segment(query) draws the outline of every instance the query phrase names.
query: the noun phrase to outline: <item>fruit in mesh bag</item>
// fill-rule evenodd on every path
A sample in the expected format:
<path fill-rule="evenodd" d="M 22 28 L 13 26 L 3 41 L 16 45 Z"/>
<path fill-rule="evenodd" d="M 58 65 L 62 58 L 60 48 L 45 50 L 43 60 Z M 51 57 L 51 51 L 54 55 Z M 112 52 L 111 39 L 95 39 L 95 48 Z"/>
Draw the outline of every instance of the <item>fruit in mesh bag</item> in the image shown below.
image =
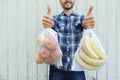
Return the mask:
<path fill-rule="evenodd" d="M 48 57 L 49 57 L 50 53 L 50 51 L 47 47 L 43 46 L 42 46 L 39 51 L 39 56 L 40 54 L 43 58 Z"/>
<path fill-rule="evenodd" d="M 98 68 L 105 63 L 105 59 L 99 59 L 101 58 L 98 59 L 90 57 L 90 56 L 83 51 L 80 51 L 80 52 L 76 54 L 75 59 L 79 65 L 86 69 L 90 70 L 94 70 Z"/>
<path fill-rule="evenodd" d="M 51 58 L 51 56 L 50 56 L 46 58 L 44 58 L 44 62 L 47 64 L 52 64 L 56 61 L 55 60 Z"/>
<path fill-rule="evenodd" d="M 83 51 L 81 50 L 79 54 L 80 58 L 84 60 L 84 62 L 85 62 L 91 65 L 99 66 L 105 63 L 105 59 L 99 59 L 101 58 L 97 59 L 93 58 L 88 55 Z"/>
<path fill-rule="evenodd" d="M 89 35 L 85 36 L 85 38 L 83 40 L 83 44 L 81 48 L 81 50 L 79 50 L 75 57 L 75 59 L 79 65 L 86 69 L 93 70 L 97 69 L 99 67 L 105 63 L 105 57 L 106 57 L 102 51 L 97 44 L 93 37 Z"/>
<path fill-rule="evenodd" d="M 83 43 L 82 47 L 83 51 L 87 53 L 87 54 L 93 58 L 99 59 L 99 57 L 94 51 L 91 47 L 91 43 L 90 40 L 91 36 L 90 35 L 86 35 L 84 39 L 83 38 Z"/>
<path fill-rule="evenodd" d="M 37 40 L 37 43 L 39 46 L 44 45 L 45 40 L 45 36 L 41 34 L 40 34 Z"/>
<path fill-rule="evenodd" d="M 90 70 L 94 70 L 98 68 L 99 67 L 95 65 L 91 65 L 85 62 L 79 55 L 79 54 L 80 53 L 76 54 L 75 59 L 80 66 L 86 69 Z"/>
<path fill-rule="evenodd" d="M 90 39 L 90 43 L 91 47 L 94 51 L 101 59 L 105 59 L 106 58 L 105 54 L 100 48 L 92 36 Z"/>
<path fill-rule="evenodd" d="M 44 59 L 41 55 L 37 54 L 35 58 L 36 63 L 38 64 L 42 64 L 44 61 Z"/>
<path fill-rule="evenodd" d="M 52 36 L 48 36 L 45 41 L 45 46 L 50 49 L 55 49 L 57 46 L 57 40 Z"/>
<path fill-rule="evenodd" d="M 61 57 L 62 53 L 60 49 L 61 48 L 58 48 L 51 50 L 50 54 L 51 52 L 50 56 L 52 57 L 52 59 L 56 60 Z"/>

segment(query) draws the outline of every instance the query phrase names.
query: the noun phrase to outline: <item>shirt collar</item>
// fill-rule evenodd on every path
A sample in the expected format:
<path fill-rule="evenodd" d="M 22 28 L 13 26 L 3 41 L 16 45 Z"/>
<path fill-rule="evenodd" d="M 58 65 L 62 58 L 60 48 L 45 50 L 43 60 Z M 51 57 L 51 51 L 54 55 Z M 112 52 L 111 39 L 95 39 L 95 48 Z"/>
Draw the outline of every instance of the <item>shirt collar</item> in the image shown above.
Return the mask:
<path fill-rule="evenodd" d="M 69 15 L 72 16 L 70 15 L 76 16 L 78 14 L 76 12 L 72 11 L 73 12 Z M 61 14 L 61 15 L 66 16 L 67 16 L 64 12 L 64 10 Z"/>

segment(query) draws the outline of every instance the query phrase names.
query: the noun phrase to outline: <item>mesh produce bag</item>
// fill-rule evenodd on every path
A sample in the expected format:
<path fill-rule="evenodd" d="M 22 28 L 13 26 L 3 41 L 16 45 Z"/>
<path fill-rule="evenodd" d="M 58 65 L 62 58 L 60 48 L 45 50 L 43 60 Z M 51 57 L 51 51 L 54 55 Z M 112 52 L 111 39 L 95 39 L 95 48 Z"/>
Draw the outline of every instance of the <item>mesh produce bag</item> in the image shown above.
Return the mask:
<path fill-rule="evenodd" d="M 45 30 L 41 33 L 40 34 L 38 37 L 37 42 L 39 47 L 39 51 L 38 49 L 39 53 L 38 51 L 39 57 L 41 59 L 38 59 L 42 61 L 39 63 L 43 64 L 42 63 L 50 64 L 54 64 L 58 66 L 61 66 L 62 64 L 62 59 L 61 61 L 62 53 L 62 52 L 58 44 L 58 41 L 57 34 L 54 30 L 50 28 L 45 28 L 47 29 L 43 29 Z"/>
<path fill-rule="evenodd" d="M 106 61 L 106 53 L 98 38 L 95 33 L 92 29 L 85 29 L 83 32 L 83 36 L 81 40 L 78 48 L 75 54 L 75 56 L 74 61 L 75 61 L 73 65 L 74 68 L 79 65 L 81 67 L 85 69 L 91 70 L 95 70 L 102 66 Z"/>

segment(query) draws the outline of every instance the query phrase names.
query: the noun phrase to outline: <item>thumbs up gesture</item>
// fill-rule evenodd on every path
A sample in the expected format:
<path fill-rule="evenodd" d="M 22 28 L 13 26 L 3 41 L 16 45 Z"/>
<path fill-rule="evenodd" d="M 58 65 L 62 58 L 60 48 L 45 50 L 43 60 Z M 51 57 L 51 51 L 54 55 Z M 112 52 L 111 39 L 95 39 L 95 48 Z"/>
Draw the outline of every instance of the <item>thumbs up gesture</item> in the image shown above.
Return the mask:
<path fill-rule="evenodd" d="M 82 26 L 85 28 L 89 28 L 89 29 L 94 27 L 95 23 L 94 18 L 92 14 L 93 8 L 94 7 L 90 6 L 87 14 L 84 20 L 83 21 Z"/>
<path fill-rule="evenodd" d="M 47 14 L 43 17 L 42 22 L 44 28 L 50 28 L 54 26 L 53 16 L 52 18 L 51 13 L 51 7 L 49 6 L 47 6 Z"/>

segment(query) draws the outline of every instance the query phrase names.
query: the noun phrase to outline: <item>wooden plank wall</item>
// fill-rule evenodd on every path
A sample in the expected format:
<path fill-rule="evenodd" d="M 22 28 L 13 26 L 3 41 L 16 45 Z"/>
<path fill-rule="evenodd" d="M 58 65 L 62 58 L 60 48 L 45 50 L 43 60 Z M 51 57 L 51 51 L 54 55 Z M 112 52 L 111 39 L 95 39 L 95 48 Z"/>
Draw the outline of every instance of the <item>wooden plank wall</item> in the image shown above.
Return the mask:
<path fill-rule="evenodd" d="M 36 39 L 37 37 L 43 29 L 42 22 L 43 15 L 45 15 L 47 11 L 47 5 L 50 5 L 52 9 L 52 15 L 59 14 L 62 10 L 62 9 L 59 3 L 59 0 L 0 0 L 0 80 L 48 80 L 49 73 L 49 66 L 44 64 L 40 65 L 37 65 L 34 60 L 35 56 L 38 52 L 38 48 L 36 43 Z M 86 74 L 87 80 L 120 80 L 120 61 L 119 63 L 120 55 L 120 34 L 120 4 L 120 0 L 76 0 L 76 5 L 75 3 L 74 10 L 76 11 L 80 14 L 82 14 L 86 15 L 89 7 L 91 5 L 95 6 L 94 7 L 93 15 L 95 16 L 96 24 L 94 29 L 102 44 L 104 48 L 107 53 L 107 63 L 101 68 L 95 71 L 90 71 L 86 70 Z"/>

